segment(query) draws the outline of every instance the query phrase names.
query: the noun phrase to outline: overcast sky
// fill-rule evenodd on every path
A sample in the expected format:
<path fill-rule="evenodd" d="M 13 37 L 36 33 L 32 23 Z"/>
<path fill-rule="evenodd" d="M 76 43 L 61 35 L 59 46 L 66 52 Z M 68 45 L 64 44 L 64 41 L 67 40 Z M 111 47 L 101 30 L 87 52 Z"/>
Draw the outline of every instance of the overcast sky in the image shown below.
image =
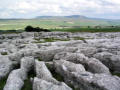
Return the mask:
<path fill-rule="evenodd" d="M 58 16 L 71 15 L 82 15 L 90 17 L 105 18 L 116 19 L 120 19 L 120 0 L 0 0 L 0 18 L 32 18 L 36 16 L 41 16 L 46 15 L 46 16 L 50 15 L 55 16 L 60 15 Z"/>

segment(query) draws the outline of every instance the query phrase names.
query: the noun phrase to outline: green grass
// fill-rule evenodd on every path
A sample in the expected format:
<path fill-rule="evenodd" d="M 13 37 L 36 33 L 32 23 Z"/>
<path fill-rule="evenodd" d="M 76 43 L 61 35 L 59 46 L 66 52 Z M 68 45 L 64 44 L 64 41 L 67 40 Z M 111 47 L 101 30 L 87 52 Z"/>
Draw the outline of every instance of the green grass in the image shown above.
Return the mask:
<path fill-rule="evenodd" d="M 6 83 L 6 81 L 8 77 L 8 76 L 5 77 L 0 80 L 0 90 L 4 90 L 3 89 Z"/>
<path fill-rule="evenodd" d="M 74 32 L 72 33 L 77 32 L 89 32 L 93 33 L 98 32 L 120 32 L 120 27 L 110 28 L 90 28 L 84 27 L 86 28 L 70 28 L 56 29 L 47 29 L 49 30 L 53 32 L 53 31 L 57 31 L 68 32 Z M 18 33 L 24 32 L 24 28 L 23 30 L 11 30 L 7 29 L 9 30 L 0 30 L 0 34 L 1 33 L 5 34 L 3 33 L 7 34 Z M 52 40 L 45 39 L 49 41 L 48 42 Z"/>
<path fill-rule="evenodd" d="M 43 41 L 34 41 L 31 43 L 46 43 Z"/>
<path fill-rule="evenodd" d="M 40 39 L 34 39 L 37 40 L 31 43 L 44 43 L 49 42 L 62 41 L 70 41 L 70 39 L 68 38 L 64 39 L 52 38 L 43 38 L 44 41 L 40 41 Z"/>
<path fill-rule="evenodd" d="M 52 38 L 44 38 L 45 42 L 54 42 L 54 39 Z"/>
<path fill-rule="evenodd" d="M 8 55 L 8 53 L 6 52 L 1 52 L 1 55 Z"/>
<path fill-rule="evenodd" d="M 38 61 L 44 61 L 40 58 L 38 58 Z"/>
<path fill-rule="evenodd" d="M 71 39 L 63 39 L 51 38 L 45 38 L 45 40 L 44 38 L 45 42 L 49 42 L 62 41 L 69 41 Z"/>
<path fill-rule="evenodd" d="M 61 29 L 65 27 L 63 26 L 68 27 L 72 28 L 70 27 L 77 27 L 75 26 L 80 27 L 95 26 L 105 26 L 116 25 L 120 25 L 120 24 L 119 20 L 118 22 L 110 22 L 103 20 L 94 20 L 86 19 L 82 19 L 78 18 L 80 19 L 68 18 L 70 19 L 66 18 L 53 18 L 51 19 L 29 19 L 13 20 L 0 20 L 0 30 L 21 30 L 21 29 L 23 30 L 26 26 L 31 25 L 35 27 L 38 27 L 50 29 L 61 28 Z"/>
<path fill-rule="evenodd" d="M 85 38 L 81 37 L 75 37 L 72 39 L 77 40 L 85 40 Z"/>
<path fill-rule="evenodd" d="M 120 73 L 116 73 L 118 74 L 114 74 L 120 77 Z"/>
<path fill-rule="evenodd" d="M 104 26 L 109 26 L 113 25 L 116 26 L 116 25 L 119 26 L 120 24 L 120 23 L 120 22 L 109 22 L 104 21 L 100 20 L 94 20 L 78 19 L 70 19 L 62 18 L 60 19 L 54 18 L 52 19 L 28 19 L 24 20 L 26 19 L 20 20 L 0 20 L 0 30 L 3 30 L 2 32 L 2 34 L 4 30 L 4 32 L 5 33 L 9 33 L 7 34 L 14 33 L 18 33 L 20 32 L 15 32 L 18 31 L 23 32 L 25 27 L 29 25 L 34 26 L 32 27 L 37 27 L 44 28 L 48 29 L 52 31 L 56 31 L 71 32 L 120 32 L 120 27 L 106 27 Z M 102 28 L 97 28 L 94 26 L 102 26 Z M 14 32 L 8 32 L 8 30 L 11 31 L 13 31 Z M 12 30 L 17 30 L 15 31 Z M 113 24 L 115 23 L 116 23 L 116 24 Z M 118 25 L 117 23 L 119 23 Z"/>
<path fill-rule="evenodd" d="M 29 79 L 28 79 L 24 81 L 25 86 L 24 86 L 22 90 L 32 90 L 32 84 Z"/>
<path fill-rule="evenodd" d="M 112 75 L 116 75 L 116 76 L 120 77 L 120 73 L 112 73 Z"/>
<path fill-rule="evenodd" d="M 32 78 L 36 76 L 33 70 L 31 70 L 28 74 L 28 78 L 24 81 L 24 85 L 22 89 L 23 90 L 34 90 L 32 88 L 32 84 L 30 80 L 31 76 Z"/>
<path fill-rule="evenodd" d="M 6 75 L 6 76 L 1 79 L 0 80 L 0 90 L 3 90 L 4 87 L 8 78 L 9 74 Z M 13 68 L 14 69 L 19 69 L 20 68 L 20 64 L 15 65 L 17 64 L 15 64 Z"/>
<path fill-rule="evenodd" d="M 24 32 L 24 30 L 0 30 L 0 33 L 5 34 L 18 34 Z"/>
<path fill-rule="evenodd" d="M 73 88 L 75 87 L 71 84 L 69 84 L 67 85 L 73 89 L 71 90 L 81 90 L 78 88 Z"/>

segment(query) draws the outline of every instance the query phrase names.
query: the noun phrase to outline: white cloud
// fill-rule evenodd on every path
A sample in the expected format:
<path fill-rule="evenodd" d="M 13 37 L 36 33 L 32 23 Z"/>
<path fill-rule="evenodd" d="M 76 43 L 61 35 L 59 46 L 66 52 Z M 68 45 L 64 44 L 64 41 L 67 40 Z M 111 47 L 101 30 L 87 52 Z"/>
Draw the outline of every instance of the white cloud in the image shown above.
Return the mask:
<path fill-rule="evenodd" d="M 13 13 L 11 14 L 19 14 L 19 16 L 23 15 L 23 14 L 27 17 L 32 17 L 33 14 L 29 14 L 32 13 L 34 13 L 34 16 L 37 15 L 35 16 L 42 15 L 61 15 L 78 14 L 86 15 L 87 14 L 89 16 L 95 15 L 99 15 L 100 16 L 101 14 L 105 16 L 106 14 L 110 14 L 112 18 L 112 16 L 115 12 L 116 13 L 120 14 L 120 1 L 118 0 L 30 0 L 32 1 L 28 0 L 10 0 L 4 1 L 6 0 L 1 0 L 0 7 L 1 5 L 0 11 L 2 14 L 0 14 L 0 17 L 9 16 L 11 15 L 10 11 L 11 12 Z M 3 14 L 5 14 L 6 12 L 6 15 Z"/>
<path fill-rule="evenodd" d="M 110 3 L 113 4 L 120 5 L 120 1 L 118 0 L 105 0 L 105 1 Z"/>

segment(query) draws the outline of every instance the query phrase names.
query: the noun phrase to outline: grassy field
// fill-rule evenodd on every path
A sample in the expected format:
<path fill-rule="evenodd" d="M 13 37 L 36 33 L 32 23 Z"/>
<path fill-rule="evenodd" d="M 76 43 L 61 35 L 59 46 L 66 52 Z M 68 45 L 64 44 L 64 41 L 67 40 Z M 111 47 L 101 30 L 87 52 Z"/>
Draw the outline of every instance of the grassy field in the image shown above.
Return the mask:
<path fill-rule="evenodd" d="M 57 31 L 68 32 L 73 32 L 71 33 L 80 32 L 89 32 L 93 33 L 100 32 L 120 32 L 120 28 L 98 28 L 100 29 L 92 28 L 66 28 L 62 29 L 48 29 L 53 32 L 53 31 Z M 0 30 L 0 34 L 10 34 L 17 33 L 26 32 L 23 30 Z M 37 43 L 37 42 L 36 41 L 36 43 Z"/>
<path fill-rule="evenodd" d="M 37 27 L 49 29 L 51 31 L 58 31 L 73 32 L 120 32 L 120 27 L 119 24 L 120 26 L 120 21 L 114 21 L 110 22 L 112 21 L 98 20 L 85 19 L 77 18 L 79 19 L 71 18 L 53 18 L 49 19 L 48 18 L 44 19 L 16 19 L 10 20 L 0 19 L 0 32 L 4 32 L 11 33 L 16 32 L 12 30 L 16 30 L 18 34 L 19 30 L 20 32 L 25 30 L 24 29 L 24 28 L 29 25 L 34 26 L 32 27 Z M 115 26 L 119 26 L 119 27 L 108 27 L 113 25 Z M 100 28 L 96 28 L 96 26 L 101 26 Z"/>
<path fill-rule="evenodd" d="M 63 18 L 59 19 L 55 19 L 55 18 L 53 19 L 28 19 L 24 20 L 26 19 L 20 20 L 0 20 L 0 30 L 17 30 L 21 29 L 23 30 L 26 26 L 30 25 L 34 27 L 39 27 L 49 29 L 56 29 L 54 28 L 60 29 L 66 27 L 71 28 L 76 27 L 80 27 L 95 26 L 99 25 L 104 26 L 108 26 L 111 24 L 105 21 L 101 20 L 97 21 L 99 20 L 80 19 L 71 19 L 73 18 L 69 19 Z"/>

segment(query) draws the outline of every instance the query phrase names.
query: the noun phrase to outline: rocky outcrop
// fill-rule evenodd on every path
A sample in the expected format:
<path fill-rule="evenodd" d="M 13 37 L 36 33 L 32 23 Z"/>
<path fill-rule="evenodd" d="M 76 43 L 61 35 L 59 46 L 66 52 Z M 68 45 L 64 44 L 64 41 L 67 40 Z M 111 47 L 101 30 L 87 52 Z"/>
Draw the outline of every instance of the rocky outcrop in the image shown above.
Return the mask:
<path fill-rule="evenodd" d="M 13 65 L 11 61 L 10 61 L 8 57 L 0 56 L 0 80 L 4 77 L 8 75 L 11 70 L 13 69 Z"/>
<path fill-rule="evenodd" d="M 75 85 L 73 86 L 81 90 L 119 90 L 120 84 L 120 78 L 119 78 L 115 76 L 116 77 L 106 74 L 93 74 L 89 72 L 85 71 L 85 68 L 84 70 L 83 66 L 76 64 L 74 64 L 70 62 L 64 60 L 60 60 L 58 61 L 54 61 L 54 64 L 57 72 L 61 74 L 65 79 L 65 82 L 70 84 Z"/>
<path fill-rule="evenodd" d="M 98 53 L 93 56 L 98 59 L 103 63 L 111 70 L 114 72 L 120 72 L 120 60 L 119 55 L 115 55 L 107 52 L 101 52 L 103 53 Z"/>
<path fill-rule="evenodd" d="M 13 71 L 12 71 L 9 76 L 7 80 L 6 84 L 4 88 L 4 90 L 21 90 L 24 84 L 24 81 L 27 77 L 27 75 L 25 71 L 23 70 L 25 69 L 18 69 Z"/>
<path fill-rule="evenodd" d="M 27 78 L 27 75 L 30 70 L 34 67 L 34 58 L 32 57 L 24 57 L 23 59 L 22 57 L 20 69 L 13 70 L 8 77 L 6 84 L 4 88 L 4 90 L 21 90 L 24 84 L 24 80 L 28 79 Z"/>
<path fill-rule="evenodd" d="M 36 76 L 38 76 L 34 78 L 33 86 L 33 90 L 48 90 L 46 89 L 53 90 L 73 90 L 65 84 L 65 83 L 57 81 L 54 77 L 53 79 L 53 77 L 49 70 L 47 68 L 44 62 L 42 62 L 36 61 L 35 66 Z"/>
<path fill-rule="evenodd" d="M 36 73 L 36 75 L 37 77 L 47 81 L 50 82 L 57 84 L 60 83 L 55 79 L 53 78 L 51 73 L 50 72 L 47 68 L 44 62 L 42 62 L 36 61 L 35 65 L 36 69 L 35 67 L 36 71 L 35 69 Z"/>
<path fill-rule="evenodd" d="M 48 82 L 44 80 L 38 78 L 34 78 L 33 90 L 73 90 L 64 83 L 62 83 L 59 85 L 54 84 L 50 82 Z"/>
<path fill-rule="evenodd" d="M 108 68 L 102 63 L 98 60 L 94 58 L 90 58 L 88 62 L 87 63 L 87 67 L 88 71 L 92 72 L 93 73 L 103 73 L 110 74 L 109 68 Z"/>
<path fill-rule="evenodd" d="M 34 90 L 120 90 L 120 57 L 119 59 L 120 53 L 120 33 L 79 33 L 57 32 L 32 32 L 28 33 L 24 32 L 25 33 L 14 34 L 0 35 L 0 86 L 5 87 L 1 89 L 4 90 L 21 90 L 25 89 Z M 3 81 L 5 82 L 7 83 L 3 83 Z M 27 88 L 30 87 L 31 89 Z"/>
<path fill-rule="evenodd" d="M 21 69 L 23 69 L 27 72 L 28 72 L 33 69 L 35 63 L 35 59 L 31 56 L 27 57 L 25 57 L 21 59 L 21 67 L 20 65 Z"/>
<path fill-rule="evenodd" d="M 64 50 L 64 48 L 62 47 L 56 47 L 52 46 L 54 47 L 48 47 L 48 49 L 42 48 L 44 49 L 38 50 L 37 49 L 34 53 L 34 57 L 39 58 L 44 61 L 49 61 L 53 60 L 55 54 Z"/>

